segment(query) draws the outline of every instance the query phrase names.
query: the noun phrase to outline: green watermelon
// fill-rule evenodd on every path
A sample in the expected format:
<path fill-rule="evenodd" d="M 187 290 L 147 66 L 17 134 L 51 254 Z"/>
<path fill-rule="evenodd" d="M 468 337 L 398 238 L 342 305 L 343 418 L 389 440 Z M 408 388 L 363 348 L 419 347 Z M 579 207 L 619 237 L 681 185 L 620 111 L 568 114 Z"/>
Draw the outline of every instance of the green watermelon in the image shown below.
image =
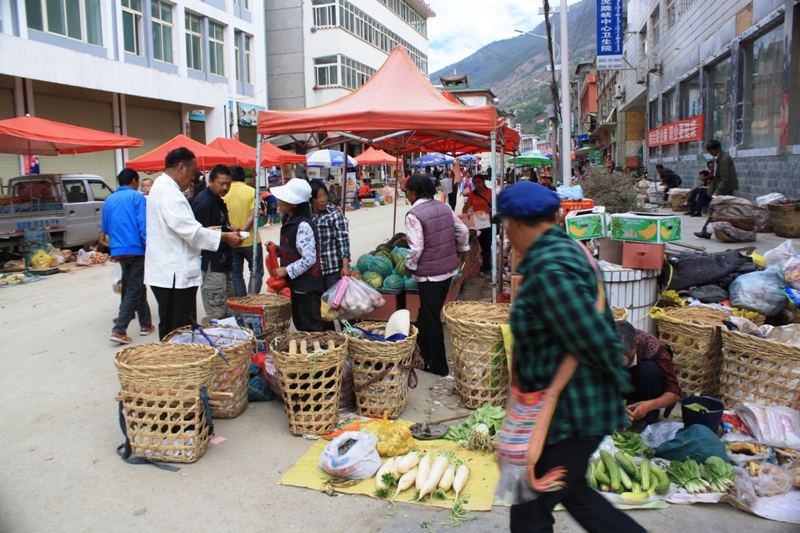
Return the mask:
<path fill-rule="evenodd" d="M 389 242 L 391 246 L 395 246 L 396 241 L 406 236 L 405 233 L 400 232 L 394 235 L 389 241 Z"/>
<path fill-rule="evenodd" d="M 401 258 L 395 267 L 395 274 L 399 276 L 404 276 L 405 274 L 405 259 Z"/>
<path fill-rule="evenodd" d="M 374 258 L 371 254 L 364 254 L 359 257 L 357 264 L 357 268 L 362 274 L 367 272 L 370 270 L 370 266 Z"/>
<path fill-rule="evenodd" d="M 379 255 L 374 258 L 370 267 L 370 271 L 378 273 L 383 278 L 387 277 L 394 273 L 394 268 L 389 258 Z"/>
<path fill-rule="evenodd" d="M 386 250 L 384 251 L 390 252 L 392 248 L 388 243 L 383 243 L 378 246 L 377 246 L 376 250 L 379 252 L 382 251 Z"/>
<path fill-rule="evenodd" d="M 410 277 L 405 277 L 404 282 L 404 286 L 405 290 L 418 290 L 418 286 L 417 282 L 414 278 Z"/>
<path fill-rule="evenodd" d="M 379 274 L 375 272 L 367 272 L 363 277 L 363 281 L 372 287 L 376 289 L 381 289 L 383 285 L 383 277 Z"/>
<path fill-rule="evenodd" d="M 384 279 L 383 285 L 383 289 L 388 290 L 399 290 L 404 288 L 404 281 L 402 277 L 396 274 L 392 274 Z"/>
<path fill-rule="evenodd" d="M 376 254 L 376 258 L 378 256 L 384 257 L 392 261 L 391 252 L 390 252 L 386 250 L 381 250 Z"/>

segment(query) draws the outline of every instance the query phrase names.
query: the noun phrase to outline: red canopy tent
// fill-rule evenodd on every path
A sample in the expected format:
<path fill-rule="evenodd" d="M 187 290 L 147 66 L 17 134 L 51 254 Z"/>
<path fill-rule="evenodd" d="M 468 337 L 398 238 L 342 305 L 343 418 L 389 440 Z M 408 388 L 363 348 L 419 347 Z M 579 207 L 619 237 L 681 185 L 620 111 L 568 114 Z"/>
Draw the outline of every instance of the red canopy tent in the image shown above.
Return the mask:
<path fill-rule="evenodd" d="M 397 158 L 391 156 L 382 150 L 378 150 L 373 147 L 369 147 L 365 152 L 355 158 L 359 165 L 382 165 L 391 164 L 393 165 L 397 163 Z"/>
<path fill-rule="evenodd" d="M 237 163 L 237 157 L 211 148 L 183 135 L 178 135 L 170 141 L 143 155 L 127 162 L 126 167 L 138 171 L 151 173 L 165 170 L 165 159 L 168 153 L 177 148 L 184 147 L 193 152 L 197 161 L 197 169 L 202 170 L 209 170 L 218 164 L 232 165 Z"/>
<path fill-rule="evenodd" d="M 218 138 L 207 145 L 214 149 L 237 157 L 238 162 L 236 164 L 246 168 L 254 168 L 256 165 L 257 153 L 256 148 L 243 143 L 237 139 L 229 138 Z M 281 149 L 269 143 L 262 143 L 262 153 L 261 166 L 264 167 L 300 163 L 305 164 L 306 160 L 305 156 L 292 153 Z"/>
<path fill-rule="evenodd" d="M 141 139 L 114 134 L 29 116 L 0 120 L 0 153 L 23 155 L 55 156 L 61 154 L 73 154 L 137 147 L 143 144 Z"/>

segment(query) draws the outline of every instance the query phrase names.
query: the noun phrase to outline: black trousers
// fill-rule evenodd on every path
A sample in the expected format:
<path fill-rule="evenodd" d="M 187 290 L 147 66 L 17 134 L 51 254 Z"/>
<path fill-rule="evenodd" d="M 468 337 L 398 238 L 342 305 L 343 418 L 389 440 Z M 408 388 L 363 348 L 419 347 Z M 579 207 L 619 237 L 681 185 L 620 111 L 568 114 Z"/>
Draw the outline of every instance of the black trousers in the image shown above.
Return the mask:
<path fill-rule="evenodd" d="M 585 477 L 589 458 L 601 441 L 601 438 L 584 439 L 570 438 L 545 447 L 535 469 L 536 477 L 540 477 L 555 467 L 564 467 L 566 471 L 565 479 L 566 487 L 556 492 L 540 493 L 537 499 L 521 505 L 512 505 L 510 511 L 510 532 L 515 533 L 552 533 L 554 522 L 552 510 L 558 503 L 562 503 L 575 520 L 590 533 L 644 533 L 645 529 L 623 512 L 614 508 L 601 494 L 588 486 Z"/>
<path fill-rule="evenodd" d="M 492 271 L 492 227 L 481 229 L 478 238 L 481 249 L 482 262 L 480 271 L 487 273 Z"/>
<path fill-rule="evenodd" d="M 420 302 L 420 307 L 416 325 L 419 330 L 417 342 L 420 348 L 421 354 L 425 362 L 425 370 L 445 377 L 449 372 L 446 356 L 443 327 L 441 317 L 441 312 L 450 287 L 452 277 L 446 280 L 438 282 L 420 282 L 418 286 Z"/>
<path fill-rule="evenodd" d="M 448 201 L 448 203 L 455 213 L 455 211 L 458 197 L 458 192 L 456 184 L 453 185 L 456 190 L 455 190 L 447 195 Z"/>
<path fill-rule="evenodd" d="M 291 298 L 292 319 L 295 327 L 298 331 L 315 332 L 319 332 L 326 331 L 326 323 L 321 318 L 321 292 L 297 293 L 292 290 Z"/>
<path fill-rule="evenodd" d="M 190 316 L 197 318 L 196 309 L 197 287 L 192 287 L 180 289 L 174 288 L 167 288 L 151 286 L 151 289 L 158 303 L 159 319 L 159 339 L 162 339 L 168 334 L 176 329 L 190 324 Z"/>
<path fill-rule="evenodd" d="M 121 302 L 117 318 L 112 331 L 125 336 L 129 323 L 137 313 L 141 329 L 150 327 L 152 320 L 147 298 L 146 288 L 144 284 L 144 255 L 134 257 L 123 257 L 118 260 L 122 273 L 122 285 Z"/>
<path fill-rule="evenodd" d="M 632 381 L 637 390 L 633 393 L 625 396 L 628 404 L 656 399 L 663 395 L 665 388 L 665 380 L 662 369 L 655 361 L 644 361 L 637 364 L 631 371 L 631 375 Z M 648 424 L 657 423 L 660 411 L 656 409 L 648 412 L 644 419 Z"/>

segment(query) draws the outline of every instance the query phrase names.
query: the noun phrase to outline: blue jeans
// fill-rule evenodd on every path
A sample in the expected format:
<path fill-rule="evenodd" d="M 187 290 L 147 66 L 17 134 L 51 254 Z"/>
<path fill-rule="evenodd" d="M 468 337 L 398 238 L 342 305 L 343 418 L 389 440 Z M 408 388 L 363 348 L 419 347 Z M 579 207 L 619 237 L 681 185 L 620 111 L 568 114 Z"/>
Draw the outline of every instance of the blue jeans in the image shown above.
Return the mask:
<path fill-rule="evenodd" d="M 118 316 L 112 331 L 121 335 L 125 335 L 128 326 L 134 315 L 138 315 L 140 327 L 144 328 L 152 326 L 152 320 L 147 298 L 146 288 L 143 281 L 145 260 L 143 256 L 125 257 L 119 259 L 122 275 L 122 295 Z"/>
<path fill-rule="evenodd" d="M 234 296 L 239 297 L 255 293 L 260 293 L 262 288 L 264 271 L 264 261 L 263 257 L 262 244 L 259 242 L 255 264 L 256 271 L 255 290 L 253 286 L 252 278 L 249 278 L 248 284 L 246 289 L 243 274 L 244 261 L 247 261 L 248 267 L 252 273 L 254 267 L 253 262 L 253 250 L 252 246 L 233 248 L 233 262 L 232 277 L 234 289 Z"/>

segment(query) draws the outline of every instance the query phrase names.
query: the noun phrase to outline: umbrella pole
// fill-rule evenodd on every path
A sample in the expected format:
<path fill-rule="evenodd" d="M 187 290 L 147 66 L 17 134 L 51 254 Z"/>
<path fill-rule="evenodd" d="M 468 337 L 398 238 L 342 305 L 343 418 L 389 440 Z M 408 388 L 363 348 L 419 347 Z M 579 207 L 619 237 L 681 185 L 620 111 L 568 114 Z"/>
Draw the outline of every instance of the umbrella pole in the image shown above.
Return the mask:
<path fill-rule="evenodd" d="M 496 215 L 497 195 L 497 182 L 498 168 L 496 163 L 497 155 L 497 133 L 494 129 L 491 133 L 491 166 L 493 170 L 492 204 L 491 209 L 492 218 Z M 497 300 L 498 261 L 497 260 L 497 233 L 496 224 L 491 224 L 492 240 L 492 302 L 496 304 Z"/>
<path fill-rule="evenodd" d="M 394 205 L 393 212 L 393 227 L 392 234 L 395 235 L 396 233 L 396 217 L 397 213 L 398 193 L 398 182 L 400 178 L 399 173 L 399 162 L 396 162 L 396 169 L 395 182 L 393 204 Z"/>
<path fill-rule="evenodd" d="M 256 282 L 256 273 L 258 269 L 256 262 L 258 260 L 259 234 L 259 211 L 260 189 L 260 177 L 262 149 L 262 135 L 258 135 L 257 144 L 257 153 L 254 184 L 255 190 L 253 228 L 253 244 L 251 268 L 251 286 L 255 294 L 260 293 L 261 288 L 255 286 Z"/>
<path fill-rule="evenodd" d="M 343 165 L 342 180 L 342 189 L 341 193 L 340 206 L 344 217 L 346 218 L 346 198 L 347 192 L 346 194 L 347 180 L 347 172 L 345 171 L 346 167 L 346 159 Z"/>

